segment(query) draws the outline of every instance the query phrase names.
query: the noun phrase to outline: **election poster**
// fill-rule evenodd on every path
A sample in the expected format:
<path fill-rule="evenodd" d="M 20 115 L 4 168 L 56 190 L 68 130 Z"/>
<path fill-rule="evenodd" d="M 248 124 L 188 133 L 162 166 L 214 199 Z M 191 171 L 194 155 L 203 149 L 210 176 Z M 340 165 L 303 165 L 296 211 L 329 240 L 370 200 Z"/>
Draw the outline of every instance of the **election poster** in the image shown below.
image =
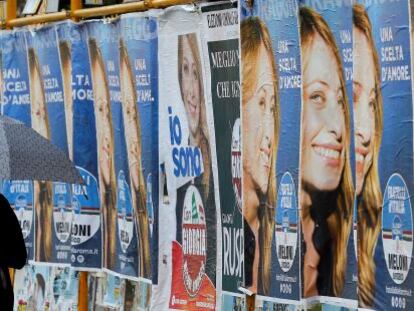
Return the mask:
<path fill-rule="evenodd" d="M 27 51 L 27 46 L 25 38 L 26 29 L 17 31 L 3 32 L 0 37 L 1 43 L 1 54 L 2 70 L 0 76 L 1 80 L 0 82 L 2 95 L 1 96 L 1 109 L 3 114 L 23 122 L 26 126 L 31 127 L 30 85 L 29 78 Z M 27 251 L 27 256 L 29 260 L 34 260 L 34 212 L 33 181 L 4 180 L 2 186 L 2 193 L 8 200 L 11 206 L 14 210 L 20 224 Z"/>
<path fill-rule="evenodd" d="M 240 301 L 244 298 L 244 294 L 237 289 L 243 285 L 244 275 L 243 223 L 242 212 L 241 163 L 241 132 L 240 109 L 240 78 L 239 73 L 240 67 L 239 54 L 239 23 L 238 8 L 234 3 L 206 5 L 202 7 L 203 37 L 203 56 L 205 64 L 206 80 L 206 97 L 207 101 L 206 110 L 209 119 L 214 121 L 214 136 L 210 137 L 211 142 L 215 141 L 217 160 L 218 184 L 220 199 L 219 199 L 221 214 L 218 218 L 217 224 L 221 237 L 221 267 L 218 271 L 217 277 L 222 279 L 222 308 L 235 300 Z"/>
<path fill-rule="evenodd" d="M 93 21 L 87 24 L 89 38 L 88 43 L 94 100 L 94 104 L 96 120 L 98 165 L 99 175 L 99 186 L 103 233 L 103 267 L 110 271 L 134 278 L 138 278 L 138 248 L 135 221 L 135 211 L 132 205 L 130 186 L 130 179 L 123 114 L 123 102 L 127 96 L 121 96 L 119 24 L 115 22 Z M 132 81 L 125 79 L 123 88 Z M 128 78 L 132 77 L 126 73 Z"/>
<path fill-rule="evenodd" d="M 351 1 L 339 1 L 334 3 L 330 1 L 304 1 L 300 1 L 299 16 L 301 44 L 302 76 L 302 124 L 300 176 L 300 200 L 302 240 L 302 293 L 304 298 L 324 297 L 324 302 L 341 303 L 344 307 L 357 308 L 357 272 L 355 238 L 353 227 L 355 184 L 354 180 L 355 162 L 353 123 L 352 60 L 352 8 Z"/>
<path fill-rule="evenodd" d="M 45 265 L 33 265 L 29 264 L 22 269 L 16 271 L 14 282 L 14 306 L 13 310 L 17 311 L 26 310 L 46 310 L 53 309 L 53 279 L 52 270 L 55 268 Z"/>
<path fill-rule="evenodd" d="M 108 308 L 113 309 L 119 310 L 123 307 L 124 293 L 125 283 L 125 279 L 121 279 L 121 278 L 112 274 L 107 274 L 105 278 L 104 293 L 102 306 L 106 307 L 110 307 Z"/>
<path fill-rule="evenodd" d="M 119 22 L 120 34 L 120 68 L 123 118 L 125 131 L 125 139 L 128 143 L 127 150 L 131 189 L 132 206 L 135 224 L 137 228 L 138 262 L 138 276 L 149 282 L 151 278 L 151 242 L 154 235 L 154 212 L 158 206 L 158 185 L 159 181 L 158 152 L 158 41 L 156 13 L 125 14 Z"/>
<path fill-rule="evenodd" d="M 299 211 L 299 182 L 301 119 L 301 73 L 300 40 L 298 29 L 298 1 L 255 1 L 252 6 L 245 2 L 241 9 L 242 20 L 240 24 L 241 51 L 243 167 L 243 206 L 245 245 L 245 287 L 256 294 L 256 308 L 277 308 L 297 309 L 301 298 Z M 259 259 L 258 265 L 253 264 Z"/>
<path fill-rule="evenodd" d="M 98 181 L 99 177 L 97 151 L 97 138 L 92 81 L 88 48 L 88 36 L 85 24 L 71 24 L 68 30 L 71 44 L 72 100 L 72 116 L 73 140 L 72 150 L 73 162 L 77 167 L 84 181 L 84 185 L 72 185 L 72 209 L 73 217 L 71 241 L 71 266 L 78 270 L 93 270 L 102 268 L 102 237 L 100 201 Z"/>
<path fill-rule="evenodd" d="M 410 1 L 383 1 L 379 2 L 357 1 L 353 8 L 354 16 L 354 92 L 357 96 L 355 115 L 357 178 L 362 180 L 360 192 L 357 183 L 358 207 L 358 259 L 365 267 L 359 271 L 359 305 L 367 309 L 385 310 L 392 309 L 412 309 L 414 305 L 412 294 L 412 286 L 414 279 L 411 263 L 413 246 L 413 221 L 411 201 L 413 190 L 413 118 L 411 46 Z"/>
<path fill-rule="evenodd" d="M 144 282 L 136 282 L 129 280 L 125 280 L 125 294 L 123 308 L 124 306 L 124 311 L 131 311 L 136 310 L 143 311 L 150 310 L 151 285 L 151 284 Z"/>
<path fill-rule="evenodd" d="M 201 308 L 212 310 L 216 308 L 216 273 L 218 241 L 217 217 L 221 217 L 216 201 L 215 180 L 217 169 L 214 144 L 214 126 L 208 112 L 211 108 L 206 97 L 207 92 L 201 40 L 202 16 L 194 6 L 177 6 L 166 10 L 159 18 L 158 46 L 159 78 L 159 119 L 159 141 L 164 143 L 160 146 L 160 165 L 162 170 L 158 221 L 158 278 L 153 293 L 152 308 L 164 310 L 168 308 L 184 310 L 197 310 Z"/>
<path fill-rule="evenodd" d="M 28 45 L 27 53 L 28 57 L 31 104 L 31 124 L 33 129 L 67 154 L 68 153 L 67 144 L 64 89 L 62 76 L 64 71 L 70 70 L 61 66 L 57 36 L 55 25 L 50 25 L 38 29 L 27 31 L 26 38 Z M 72 217 L 71 190 L 68 184 L 59 182 L 35 181 L 33 188 L 35 219 L 35 262 L 41 262 L 65 264 L 70 264 L 71 242 L 70 238 Z"/>

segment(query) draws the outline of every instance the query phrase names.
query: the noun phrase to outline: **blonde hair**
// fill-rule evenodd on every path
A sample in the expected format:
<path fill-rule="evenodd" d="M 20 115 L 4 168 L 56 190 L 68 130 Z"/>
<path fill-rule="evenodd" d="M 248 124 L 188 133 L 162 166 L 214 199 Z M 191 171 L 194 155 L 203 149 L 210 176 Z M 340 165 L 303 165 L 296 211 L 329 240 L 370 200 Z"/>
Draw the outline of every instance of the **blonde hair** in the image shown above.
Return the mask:
<path fill-rule="evenodd" d="M 312 43 L 316 34 L 320 35 L 324 41 L 331 49 L 337 64 L 341 88 L 345 104 L 344 109 L 345 128 L 344 135 L 345 147 L 344 168 L 340 182 L 340 184 L 337 189 L 336 207 L 333 213 L 327 219 L 328 226 L 333 245 L 332 247 L 333 251 L 332 265 L 333 269 L 332 277 L 333 291 L 335 296 L 340 296 L 344 287 L 347 258 L 347 246 L 352 223 L 352 215 L 354 191 L 353 186 L 351 168 L 349 160 L 350 152 L 350 140 L 351 126 L 350 113 L 345 85 L 345 82 L 340 54 L 334 38 L 329 27 L 323 18 L 318 13 L 311 9 L 306 7 L 300 7 L 300 29 L 303 73 L 305 66 L 304 57 Z M 310 209 L 306 208 L 301 211 L 303 219 L 310 217 Z"/>
<path fill-rule="evenodd" d="M 53 208 L 52 183 L 45 181 L 34 181 L 34 200 L 36 215 L 36 234 L 35 261 L 51 261 L 52 253 L 52 218 Z M 46 133 L 42 133 L 49 141 L 51 138 L 51 134 L 49 121 L 46 104 L 43 79 L 37 55 L 33 48 L 28 48 L 28 58 L 30 78 L 30 97 L 32 102 L 35 97 L 40 95 L 41 99 L 38 104 L 42 105 L 45 112 L 43 121 L 46 129 Z M 37 78 L 41 90 L 35 90 L 33 84 Z M 31 105 L 31 111 L 32 117 L 36 112 L 33 103 Z M 36 132 L 38 129 L 36 124 L 32 123 L 32 127 Z"/>
<path fill-rule="evenodd" d="M 141 129 L 139 119 L 139 112 L 137 108 L 137 101 L 135 89 L 135 80 L 131 70 L 131 66 L 126 46 L 121 38 L 120 41 L 120 75 L 126 74 L 128 78 L 127 81 L 133 91 L 131 95 L 133 99 L 132 112 L 131 112 L 135 117 L 132 125 L 138 137 L 138 145 L 135 151 L 139 155 L 139 159 L 138 163 L 131 163 L 132 159 L 128 156 L 131 185 L 132 201 L 138 224 L 138 234 L 137 239 L 139 240 L 140 272 L 140 277 L 149 278 L 151 274 L 150 252 L 149 237 L 149 229 L 148 212 L 146 209 L 146 192 L 141 159 L 142 146 L 141 143 Z M 132 181 L 132 172 L 133 167 L 138 174 L 139 184 L 137 189 Z M 125 104 L 125 92 L 123 89 L 123 83 L 121 83 L 121 89 L 123 104 Z M 123 70 L 122 62 L 124 62 L 127 70 L 124 74 Z M 123 108 L 124 124 L 126 121 L 125 108 Z M 127 144 L 128 154 L 130 153 L 131 144 Z M 128 141 L 127 136 L 126 139 Z"/>
<path fill-rule="evenodd" d="M 110 150 L 111 155 L 110 164 L 110 181 L 107 185 L 103 179 L 102 168 L 98 160 L 99 174 L 99 187 L 102 213 L 104 226 L 103 230 L 104 244 L 103 248 L 104 252 L 104 266 L 108 268 L 114 268 L 115 264 L 116 235 L 115 231 L 116 227 L 117 207 L 116 179 L 114 153 L 114 136 L 111 112 L 111 107 L 108 82 L 105 73 L 104 65 L 100 49 L 99 48 L 95 39 L 89 39 L 89 48 L 91 67 L 92 80 L 94 99 L 94 106 L 96 122 L 98 159 L 101 157 L 102 143 L 99 138 L 99 132 L 104 127 L 109 127 L 112 150 Z M 104 102 L 108 107 L 108 124 L 102 124 L 101 117 L 96 104 L 96 95 L 98 91 L 102 92 L 102 87 L 105 94 Z M 98 82 L 93 69 L 94 66 L 94 62 L 102 72 L 103 80 Z"/>
<path fill-rule="evenodd" d="M 204 196 L 205 200 L 209 195 L 209 184 L 211 177 L 211 164 L 210 151 L 209 138 L 206 115 L 206 110 L 204 98 L 203 78 L 201 60 L 197 41 L 197 37 L 195 33 L 191 33 L 178 36 L 178 77 L 181 94 L 184 102 L 184 98 L 182 86 L 182 73 L 183 57 L 184 50 L 183 52 L 184 39 L 187 39 L 195 62 L 199 79 L 198 80 L 200 95 L 200 117 L 199 122 L 201 127 L 200 132 L 201 138 L 199 147 L 202 153 L 204 170 L 202 181 L 205 191 Z"/>
<path fill-rule="evenodd" d="M 268 54 L 270 60 L 275 98 L 274 121 L 274 139 L 269 179 L 265 202 L 261 202 L 258 214 L 260 225 L 259 229 L 260 253 L 261 281 L 264 293 L 268 296 L 270 288 L 271 255 L 274 227 L 276 197 L 277 193 L 276 178 L 276 161 L 279 136 L 279 105 L 278 80 L 271 39 L 266 25 L 257 17 L 251 17 L 244 20 L 241 24 L 241 51 L 243 60 L 242 65 L 242 107 L 244 107 L 253 95 L 257 85 L 256 79 L 258 67 L 256 63 L 262 45 Z"/>
<path fill-rule="evenodd" d="M 356 3 L 353 7 L 353 25 L 364 34 L 371 49 L 375 72 L 375 94 L 376 98 L 375 109 L 375 133 L 373 147 L 373 161 L 366 175 L 358 206 L 358 277 L 359 299 L 360 306 L 372 306 L 373 303 L 375 282 L 375 271 L 374 252 L 380 230 L 381 220 L 382 198 L 378 172 L 378 160 L 382 136 L 382 101 L 379 59 L 377 53 L 372 35 L 372 27 L 368 16 L 363 6 Z"/>
<path fill-rule="evenodd" d="M 64 99 L 65 114 L 66 128 L 67 138 L 69 157 L 73 159 L 73 111 L 72 88 L 72 79 L 71 72 L 72 74 L 71 66 L 72 68 L 71 57 L 71 49 L 70 42 L 66 41 L 59 41 L 59 50 L 61 66 L 62 78 L 63 83 Z"/>

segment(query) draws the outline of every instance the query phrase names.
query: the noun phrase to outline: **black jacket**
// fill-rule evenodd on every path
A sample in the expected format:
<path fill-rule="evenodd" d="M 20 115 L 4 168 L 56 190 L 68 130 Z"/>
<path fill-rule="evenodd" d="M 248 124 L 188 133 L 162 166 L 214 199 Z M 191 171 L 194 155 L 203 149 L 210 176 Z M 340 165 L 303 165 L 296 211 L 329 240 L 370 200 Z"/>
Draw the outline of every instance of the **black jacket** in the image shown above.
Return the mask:
<path fill-rule="evenodd" d="M 1 310 L 12 310 L 14 297 L 13 294 L 13 288 L 10 279 L 8 267 L 9 268 L 21 269 L 26 264 L 27 254 L 25 245 L 20 225 L 14 212 L 6 198 L 0 194 L 0 264 L 0 302 Z"/>

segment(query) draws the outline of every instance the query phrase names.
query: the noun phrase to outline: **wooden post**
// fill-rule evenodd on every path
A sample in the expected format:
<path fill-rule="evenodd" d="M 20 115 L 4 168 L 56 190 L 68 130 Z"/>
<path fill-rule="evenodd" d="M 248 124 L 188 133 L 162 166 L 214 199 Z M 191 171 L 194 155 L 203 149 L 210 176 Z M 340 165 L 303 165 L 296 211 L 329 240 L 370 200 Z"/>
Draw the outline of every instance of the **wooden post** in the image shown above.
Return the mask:
<path fill-rule="evenodd" d="M 78 299 L 78 311 L 88 311 L 88 272 L 81 271 L 79 275 L 79 280 Z"/>
<path fill-rule="evenodd" d="M 8 28 L 8 21 L 15 19 L 17 16 L 17 0 L 7 0 L 6 5 L 6 24 Z"/>
<path fill-rule="evenodd" d="M 73 20 L 78 21 L 78 18 L 74 16 L 74 12 L 77 10 L 83 9 L 82 8 L 82 0 L 70 0 L 71 15 Z"/>

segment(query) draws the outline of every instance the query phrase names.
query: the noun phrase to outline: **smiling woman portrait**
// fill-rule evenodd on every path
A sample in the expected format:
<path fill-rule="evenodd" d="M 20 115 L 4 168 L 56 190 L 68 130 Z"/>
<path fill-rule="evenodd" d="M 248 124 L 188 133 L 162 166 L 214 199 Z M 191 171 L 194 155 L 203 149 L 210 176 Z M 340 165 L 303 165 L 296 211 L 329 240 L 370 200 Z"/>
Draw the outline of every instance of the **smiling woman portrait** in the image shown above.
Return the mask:
<path fill-rule="evenodd" d="M 100 198 L 103 221 L 103 266 L 109 269 L 114 269 L 115 263 L 116 239 L 116 219 L 117 215 L 116 198 L 116 193 L 115 154 L 113 125 L 112 120 L 111 105 L 109 93 L 109 88 L 102 55 L 95 39 L 89 38 L 89 52 L 90 56 L 92 80 L 94 99 L 94 109 L 96 121 L 97 147 Z"/>
<path fill-rule="evenodd" d="M 382 136 L 382 100 L 379 61 L 372 33 L 372 27 L 367 13 L 362 5 L 355 4 L 353 8 L 354 61 L 354 77 L 353 85 L 355 129 L 356 164 L 356 188 L 358 215 L 358 272 L 359 305 L 364 308 L 373 306 L 375 280 L 375 269 L 374 254 L 381 227 L 382 199 L 378 170 L 378 160 Z"/>
<path fill-rule="evenodd" d="M 242 124 L 243 146 L 243 207 L 245 246 L 245 286 L 254 293 L 263 293 L 269 296 L 270 284 L 272 242 L 273 238 L 276 197 L 276 161 L 279 131 L 279 108 L 278 81 L 273 49 L 269 33 L 265 24 L 257 17 L 246 18 L 241 24 L 242 82 Z"/>
<path fill-rule="evenodd" d="M 347 257 L 347 245 L 351 228 L 354 190 L 352 180 L 351 167 L 349 162 L 350 148 L 350 111 L 347 98 L 340 54 L 332 33 L 324 19 L 312 9 L 303 6 L 300 10 L 300 26 L 302 61 L 302 75 L 303 91 L 302 96 L 301 161 L 300 166 L 301 182 L 300 186 L 301 224 L 304 243 L 303 274 L 303 296 L 307 297 L 320 295 L 331 296 L 340 296 L 344 286 Z"/>
<path fill-rule="evenodd" d="M 52 218 L 53 208 L 52 183 L 44 181 L 34 181 L 34 205 L 36 217 L 35 240 L 35 261 L 47 262 L 52 260 Z M 49 140 L 51 139 L 51 134 L 45 96 L 43 79 L 37 55 L 33 48 L 29 48 L 28 52 L 29 74 L 30 80 L 31 117 L 32 128 L 41 135 Z"/>
<path fill-rule="evenodd" d="M 139 266 L 139 276 L 145 278 L 149 279 L 151 275 L 150 254 L 150 241 L 148 212 L 146 208 L 146 204 L 147 192 L 145 188 L 145 180 L 143 175 L 143 171 L 141 159 L 142 152 L 141 135 L 141 129 L 139 113 L 137 108 L 136 87 L 135 80 L 127 50 L 124 42 L 121 38 L 120 43 L 120 76 L 122 100 L 122 106 L 125 134 L 125 139 L 127 142 L 127 148 L 130 178 L 132 201 L 137 222 Z"/>

